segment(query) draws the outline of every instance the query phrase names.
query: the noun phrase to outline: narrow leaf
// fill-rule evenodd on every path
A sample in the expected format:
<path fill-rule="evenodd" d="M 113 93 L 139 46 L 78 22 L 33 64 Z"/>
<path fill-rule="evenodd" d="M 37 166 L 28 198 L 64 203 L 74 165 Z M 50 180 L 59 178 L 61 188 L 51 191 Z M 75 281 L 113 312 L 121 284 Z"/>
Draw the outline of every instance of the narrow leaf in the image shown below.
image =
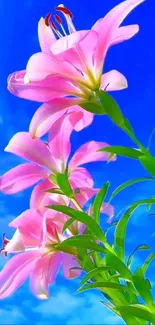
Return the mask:
<path fill-rule="evenodd" d="M 100 213 L 100 211 L 101 207 L 104 200 L 108 191 L 108 189 L 110 185 L 110 183 L 108 182 L 106 183 L 105 183 L 103 187 L 101 189 L 96 196 L 92 205 L 93 212 L 94 218 L 98 224 L 99 221 Z"/>
<path fill-rule="evenodd" d="M 155 157 L 154 159 L 151 155 L 145 156 L 147 155 L 144 155 L 138 158 L 143 167 L 155 178 Z"/>
<path fill-rule="evenodd" d="M 143 269 L 144 274 L 145 274 L 150 264 L 155 257 L 155 253 L 151 253 L 146 260 L 142 267 Z"/>
<path fill-rule="evenodd" d="M 140 266 L 136 271 L 132 278 L 133 278 L 133 282 L 135 287 L 141 296 L 148 306 L 152 307 L 153 305 L 153 298 L 150 292 L 150 290 L 148 286 L 148 284 L 144 277 L 144 273 L 142 268 Z"/>
<path fill-rule="evenodd" d="M 117 187 L 113 192 L 109 200 L 109 202 L 119 193 L 126 188 L 136 183 L 143 182 L 143 181 L 147 181 L 154 180 L 154 178 L 136 178 L 138 179 L 131 180 L 124 183 Z"/>
<path fill-rule="evenodd" d="M 89 289 L 94 289 L 92 288 L 97 289 L 95 288 L 99 289 L 102 288 L 102 290 L 107 288 L 116 290 L 121 291 L 125 291 L 130 293 L 131 291 L 133 294 L 133 290 L 129 288 L 126 287 L 126 286 L 110 282 L 95 282 L 90 284 L 89 284 L 83 287 L 81 287 L 76 291 L 79 293 L 85 291 Z"/>
<path fill-rule="evenodd" d="M 97 151 L 102 151 L 111 153 L 119 155 L 126 157 L 132 158 L 135 159 L 140 159 L 138 158 L 144 156 L 144 154 L 140 151 L 136 149 L 126 147 L 122 146 L 108 146 L 110 147 L 105 147 Z"/>
<path fill-rule="evenodd" d="M 116 249 L 117 253 L 117 254 L 122 261 L 124 261 L 125 247 L 125 243 L 126 229 L 128 221 L 132 213 L 136 208 L 134 205 L 133 207 L 129 208 L 122 218 L 121 218 L 116 227 L 115 233 L 114 236 L 114 245 Z"/>
<path fill-rule="evenodd" d="M 65 232 L 66 229 L 70 227 L 69 226 L 76 220 L 73 218 L 71 218 L 68 220 L 67 221 L 64 225 L 62 231 L 63 232 Z"/>
<path fill-rule="evenodd" d="M 148 250 L 151 248 L 147 245 L 144 244 L 142 245 L 137 246 L 133 252 L 129 257 L 127 262 L 127 266 L 129 269 L 132 262 L 132 258 L 133 260 L 134 255 L 137 251 L 144 250 Z"/>
<path fill-rule="evenodd" d="M 110 267 L 106 266 L 102 267 L 98 267 L 92 270 L 87 274 L 86 275 L 82 280 L 80 284 L 80 287 L 84 285 L 87 281 L 91 279 L 97 275 L 98 275 L 105 271 L 110 270 Z"/>
<path fill-rule="evenodd" d="M 114 255 L 110 253 L 108 253 L 105 258 L 106 260 L 106 265 L 111 266 L 111 268 L 115 270 L 124 278 L 130 280 L 132 277 L 132 275 L 125 264 L 124 264 L 120 258 L 115 255 Z"/>
<path fill-rule="evenodd" d="M 57 176 L 57 182 L 61 190 L 67 197 L 72 198 L 74 197 L 72 189 L 68 180 L 68 178 L 66 174 L 64 174 L 58 173 Z"/>
<path fill-rule="evenodd" d="M 103 243 L 107 241 L 106 240 L 105 236 L 100 227 L 96 222 L 95 220 L 85 213 L 80 211 L 77 211 L 69 207 L 57 205 L 52 205 L 54 206 L 49 206 L 49 208 L 63 213 L 81 222 L 86 225 L 89 230 L 97 237 L 97 239 L 102 241 Z"/>
<path fill-rule="evenodd" d="M 136 317 L 147 321 L 152 322 L 154 323 L 155 321 L 155 314 L 150 312 L 147 308 L 148 307 L 143 306 L 139 304 L 135 304 L 137 305 L 131 305 L 127 306 L 123 305 L 124 306 L 119 306 L 115 309 L 118 311 L 122 312 L 126 314 L 131 315 Z"/>
<path fill-rule="evenodd" d="M 100 99 L 102 103 L 102 107 L 103 107 L 105 112 L 110 118 L 113 122 L 115 124 L 119 126 L 122 126 L 124 123 L 124 118 L 122 113 L 117 103 L 112 96 L 107 93 L 108 92 L 102 91 L 98 91 L 97 94 Z"/>

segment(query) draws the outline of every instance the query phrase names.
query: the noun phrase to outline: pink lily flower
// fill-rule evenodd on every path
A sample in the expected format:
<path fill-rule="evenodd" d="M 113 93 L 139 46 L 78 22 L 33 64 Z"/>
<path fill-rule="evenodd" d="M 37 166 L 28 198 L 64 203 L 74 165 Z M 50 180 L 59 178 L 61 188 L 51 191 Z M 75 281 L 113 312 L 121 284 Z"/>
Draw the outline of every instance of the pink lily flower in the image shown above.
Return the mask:
<path fill-rule="evenodd" d="M 127 80 L 121 73 L 115 70 L 102 74 L 105 57 L 110 46 L 129 39 L 135 35 L 139 29 L 139 25 L 134 25 L 119 27 L 128 14 L 137 6 L 145 0 L 125 0 L 110 11 L 105 17 L 100 19 L 92 26 L 91 30 L 76 31 L 72 21 L 72 15 L 70 11 L 61 5 L 55 9 L 62 13 L 66 20 L 68 26 L 69 36 L 64 29 L 62 19 L 56 14 L 54 17 L 62 32 L 56 27 L 55 23 L 50 21 L 49 13 L 46 18 L 40 20 L 38 30 L 39 40 L 42 52 L 34 54 L 29 60 L 25 70 L 11 74 L 8 79 L 8 89 L 15 95 L 19 97 L 46 103 L 39 108 L 34 116 L 30 126 L 30 130 L 34 136 L 40 137 L 48 131 L 52 123 L 68 108 L 72 110 L 75 106 L 75 110 L 81 110 L 80 104 L 91 101 L 97 101 L 96 91 L 100 89 L 106 91 L 120 90 L 127 87 Z M 86 112 L 82 123 L 84 127 L 90 124 L 93 118 L 90 113 Z M 80 130 L 80 124 L 75 127 Z M 58 40 L 55 35 L 60 38 Z"/>
<path fill-rule="evenodd" d="M 72 188 L 83 187 L 93 187 L 93 179 L 87 170 L 80 166 L 86 163 L 96 161 L 108 161 L 109 157 L 109 153 L 99 152 L 96 151 L 102 148 L 109 145 L 106 143 L 91 141 L 82 145 L 68 162 L 71 150 L 70 136 L 74 128 L 74 127 L 81 117 L 82 112 L 76 112 L 74 113 L 69 113 L 63 116 L 57 121 L 53 125 L 49 134 L 49 138 L 48 145 L 39 139 L 33 139 L 29 133 L 25 132 L 20 132 L 14 135 L 5 149 L 5 151 L 13 153 L 25 159 L 30 161 L 30 163 L 26 163 L 18 166 L 5 173 L 0 179 L 0 190 L 5 193 L 8 194 L 16 193 L 31 186 L 40 180 L 44 180 L 41 186 L 47 189 L 52 188 L 52 183 L 55 184 L 55 180 L 57 173 L 64 173 L 67 166 L 68 170 L 68 175 Z M 113 161 L 115 161 L 117 157 L 113 156 Z"/>
<path fill-rule="evenodd" d="M 6 265 L 0 273 L 0 299 L 8 297 L 30 276 L 30 286 L 34 295 L 41 299 L 47 299 L 49 295 L 49 285 L 54 283 L 58 272 L 62 264 L 64 277 L 68 279 L 74 278 L 79 276 L 82 270 L 72 269 L 71 268 L 79 266 L 76 261 L 75 256 L 69 253 L 64 253 L 56 250 L 55 246 L 67 237 L 61 233 L 62 225 L 64 223 L 63 216 L 59 214 L 59 223 L 57 220 L 57 216 L 54 211 L 49 211 L 42 216 L 37 210 L 27 210 L 9 224 L 11 226 L 17 229 L 12 239 L 5 245 L 4 249 L 5 253 L 12 253 L 17 254 L 8 261 Z M 77 255 L 76 249 L 73 249 L 73 253 Z"/>

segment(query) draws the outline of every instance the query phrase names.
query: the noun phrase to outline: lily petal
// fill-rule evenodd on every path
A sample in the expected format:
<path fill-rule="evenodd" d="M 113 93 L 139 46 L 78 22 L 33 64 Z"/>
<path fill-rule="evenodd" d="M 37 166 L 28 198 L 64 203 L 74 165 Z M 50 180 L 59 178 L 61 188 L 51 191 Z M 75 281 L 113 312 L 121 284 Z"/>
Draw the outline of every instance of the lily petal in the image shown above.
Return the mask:
<path fill-rule="evenodd" d="M 29 133 L 27 132 L 19 132 L 14 135 L 5 149 L 5 151 L 10 152 L 19 156 L 27 160 L 29 160 L 37 164 L 39 164 L 53 170 L 56 166 L 55 162 L 48 148 L 44 142 L 39 139 L 33 139 Z"/>
<path fill-rule="evenodd" d="M 95 51 L 94 60 L 95 65 L 97 69 L 101 70 L 106 53 L 113 37 L 115 31 L 120 25 L 130 12 L 141 3 L 145 1 L 143 0 L 125 0 L 112 9 L 104 18 L 99 20 L 95 24 L 92 28 L 92 30 L 94 30 L 98 33 L 99 37 L 99 40 L 98 45 Z"/>
<path fill-rule="evenodd" d="M 32 137 L 41 137 L 46 133 L 48 132 L 54 122 L 62 116 L 70 106 L 80 103 L 80 100 L 76 98 L 56 98 L 49 102 L 42 105 L 35 113 L 31 121 L 29 128 L 29 132 L 31 133 Z M 74 105 L 73 108 L 74 110 Z M 80 106 L 79 109 L 80 111 Z"/>
<path fill-rule="evenodd" d="M 109 157 L 109 153 L 101 152 L 96 152 L 100 149 L 104 147 L 108 147 L 109 145 L 106 143 L 91 141 L 87 143 L 86 143 L 79 148 L 71 159 L 69 163 L 69 170 L 75 170 L 76 167 L 83 164 L 90 162 L 99 161 L 108 161 Z M 112 159 L 112 161 L 115 161 L 116 159 L 115 155 Z"/>
<path fill-rule="evenodd" d="M 6 298 L 7 297 L 11 295 L 26 279 L 29 275 L 37 258 L 38 258 L 37 253 L 37 252 L 32 251 L 30 252 L 25 252 L 17 255 L 10 259 L 0 273 L 0 299 Z"/>
<path fill-rule="evenodd" d="M 48 77 L 44 79 L 43 80 L 30 82 L 27 75 L 26 76 L 26 71 L 21 71 L 11 74 L 8 78 L 8 90 L 14 95 L 22 98 L 31 100 L 39 102 L 46 102 L 50 101 L 55 98 L 63 97 L 68 95 L 72 95 L 81 94 L 81 91 L 72 84 L 65 79 L 61 77 L 54 76 Z"/>
<path fill-rule="evenodd" d="M 87 72 L 86 71 L 86 66 L 89 66 L 90 69 L 93 69 L 93 58 L 94 52 L 96 48 L 98 40 L 98 35 L 95 31 L 91 30 L 92 31 L 82 31 L 76 32 L 68 36 L 62 38 L 55 43 L 51 46 L 51 50 L 61 62 L 62 61 L 64 60 L 68 62 L 72 62 L 72 63 L 77 69 L 83 73 Z M 79 56 L 79 52 L 83 54 Z M 89 52 L 88 50 L 89 47 Z"/>
<path fill-rule="evenodd" d="M 51 53 L 50 50 L 51 45 L 55 42 L 56 42 L 56 38 L 50 26 L 46 26 L 44 17 L 39 20 L 38 27 L 38 36 L 40 45 L 42 52 L 49 53 Z"/>
<path fill-rule="evenodd" d="M 117 28 L 114 32 L 112 36 L 112 38 L 110 42 L 110 46 L 114 45 L 127 40 L 131 38 L 136 34 L 138 33 L 139 29 L 139 25 L 135 25 L 137 24 L 134 25 L 124 26 Z"/>
<path fill-rule="evenodd" d="M 109 218 L 107 222 L 110 223 L 112 220 L 114 216 L 115 211 L 114 213 L 114 207 L 111 205 L 105 202 L 105 203 L 102 204 L 101 209 L 101 213 L 103 213 L 107 215 L 108 217 L 109 215 Z"/>
<path fill-rule="evenodd" d="M 84 168 L 79 167 L 77 168 L 73 171 L 72 172 L 69 178 L 70 183 L 73 189 L 76 189 L 78 187 L 93 187 L 94 182 L 92 177 L 88 171 L 88 170 Z"/>
<path fill-rule="evenodd" d="M 25 246 L 29 247 L 34 246 L 32 247 L 39 246 L 40 244 L 40 240 L 42 232 L 42 218 L 39 212 L 34 209 L 29 209 L 25 211 L 22 214 L 12 221 L 9 225 L 10 226 L 19 230 L 21 238 Z"/>
<path fill-rule="evenodd" d="M 45 192 L 45 191 L 53 188 L 54 187 L 56 187 L 47 179 L 44 180 L 44 181 L 40 183 L 36 186 L 35 187 L 32 192 L 30 200 L 30 208 L 33 209 L 37 209 L 43 212 L 46 208 L 44 207 L 50 204 L 51 200 L 49 196 L 50 194 Z"/>
<path fill-rule="evenodd" d="M 81 75 L 79 72 L 71 63 L 58 60 L 54 54 L 49 54 L 41 52 L 40 52 L 31 56 L 28 62 L 26 67 L 26 71 L 27 75 L 30 80 L 30 82 L 34 81 L 38 81 L 44 79 L 49 76 L 58 76 L 67 78 L 69 80 L 75 79 L 75 77 L 77 81 L 81 79 Z"/>
<path fill-rule="evenodd" d="M 54 283 L 57 274 L 61 265 L 62 257 L 61 253 L 52 254 L 45 255 L 40 258 L 36 263 L 33 269 L 33 271 L 30 277 L 30 285 L 31 289 L 35 296 L 36 296 L 41 299 L 47 299 L 49 295 L 49 291 L 48 287 L 50 283 Z"/>
<path fill-rule="evenodd" d="M 64 253 L 63 256 L 63 273 L 65 278 L 70 279 L 74 278 L 79 277 L 82 271 L 78 269 L 71 269 L 75 267 L 81 268 L 80 267 L 75 258 L 75 257 L 69 254 Z"/>
<path fill-rule="evenodd" d="M 64 115 L 53 124 L 50 131 L 49 136 L 49 145 L 51 153 L 54 158 L 58 163 L 59 168 L 61 173 L 62 169 L 65 169 L 68 158 L 70 154 L 71 148 L 70 137 L 73 130 L 77 122 L 81 119 L 83 115 L 82 110 L 81 112 L 77 112 L 69 113 L 66 115 Z"/>
<path fill-rule="evenodd" d="M 47 174 L 45 170 L 41 167 L 35 164 L 22 164 L 10 170 L 0 177 L 0 191 L 7 194 L 13 194 L 21 191 L 33 185 L 38 181 L 43 178 L 47 177 Z"/>
<path fill-rule="evenodd" d="M 100 88 L 103 90 L 106 89 L 106 91 L 111 91 L 120 90 L 124 89 L 128 87 L 128 84 L 126 78 L 120 72 L 116 70 L 112 70 L 112 71 L 106 73 L 102 75 L 101 84 Z"/>

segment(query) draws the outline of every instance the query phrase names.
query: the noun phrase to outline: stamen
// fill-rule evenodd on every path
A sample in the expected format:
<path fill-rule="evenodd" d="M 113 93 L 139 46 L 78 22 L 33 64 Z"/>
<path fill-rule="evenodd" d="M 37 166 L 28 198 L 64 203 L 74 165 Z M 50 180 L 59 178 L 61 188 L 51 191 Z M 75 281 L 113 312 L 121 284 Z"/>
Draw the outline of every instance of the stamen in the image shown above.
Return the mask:
<path fill-rule="evenodd" d="M 55 13 L 54 17 L 56 21 L 59 25 L 62 25 L 62 21 L 60 17 L 56 14 Z"/>
<path fill-rule="evenodd" d="M 52 28 L 59 38 L 62 38 L 63 36 L 58 30 L 54 22 L 52 21 L 50 24 L 51 29 Z"/>
<path fill-rule="evenodd" d="M 50 22 L 51 14 L 50 12 L 46 15 L 45 20 L 45 22 L 46 26 L 50 26 Z"/>
<path fill-rule="evenodd" d="M 56 14 L 55 13 L 54 17 L 57 23 L 60 25 L 63 32 L 66 37 L 67 35 L 67 34 L 63 26 L 61 18 Z"/>
<path fill-rule="evenodd" d="M 2 248 L 0 250 L 0 254 L 3 250 L 4 252 L 4 250 L 6 246 L 9 242 L 9 240 L 5 237 L 5 233 L 4 233 L 2 238 L 3 244 Z M 7 257 L 8 256 L 8 252 L 6 252 L 3 254 Z"/>
<path fill-rule="evenodd" d="M 72 15 L 71 11 L 61 5 L 60 4 L 57 8 L 56 6 L 56 10 L 61 12 L 65 14 L 70 16 L 71 19 L 73 19 L 73 15 Z"/>

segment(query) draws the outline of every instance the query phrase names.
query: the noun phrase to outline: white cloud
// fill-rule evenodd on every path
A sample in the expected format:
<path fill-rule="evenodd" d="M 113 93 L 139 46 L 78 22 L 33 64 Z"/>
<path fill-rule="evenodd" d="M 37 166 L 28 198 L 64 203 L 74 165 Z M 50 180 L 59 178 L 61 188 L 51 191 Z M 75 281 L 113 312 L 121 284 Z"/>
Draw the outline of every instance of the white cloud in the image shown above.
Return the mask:
<path fill-rule="evenodd" d="M 18 307 L 13 305 L 11 306 L 7 305 L 9 306 L 5 306 L 5 309 L 0 308 L 0 324 L 5 325 L 5 324 L 8 325 L 23 324 L 23 321 L 24 323 L 26 319 L 24 315 Z"/>
<path fill-rule="evenodd" d="M 112 312 L 107 310 L 100 302 L 102 296 L 90 292 L 83 295 L 80 294 L 75 296 L 74 293 L 68 290 L 64 287 L 57 287 L 55 294 L 53 291 L 52 297 L 48 301 L 41 303 L 34 309 L 35 313 L 39 313 L 41 318 L 37 324 L 37 325 L 46 324 L 55 324 L 57 319 L 59 320 L 59 324 L 61 324 L 65 321 L 66 324 L 71 325 L 75 325 L 79 324 L 83 325 L 92 324 L 123 324 L 123 321 L 116 316 L 112 314 Z"/>

